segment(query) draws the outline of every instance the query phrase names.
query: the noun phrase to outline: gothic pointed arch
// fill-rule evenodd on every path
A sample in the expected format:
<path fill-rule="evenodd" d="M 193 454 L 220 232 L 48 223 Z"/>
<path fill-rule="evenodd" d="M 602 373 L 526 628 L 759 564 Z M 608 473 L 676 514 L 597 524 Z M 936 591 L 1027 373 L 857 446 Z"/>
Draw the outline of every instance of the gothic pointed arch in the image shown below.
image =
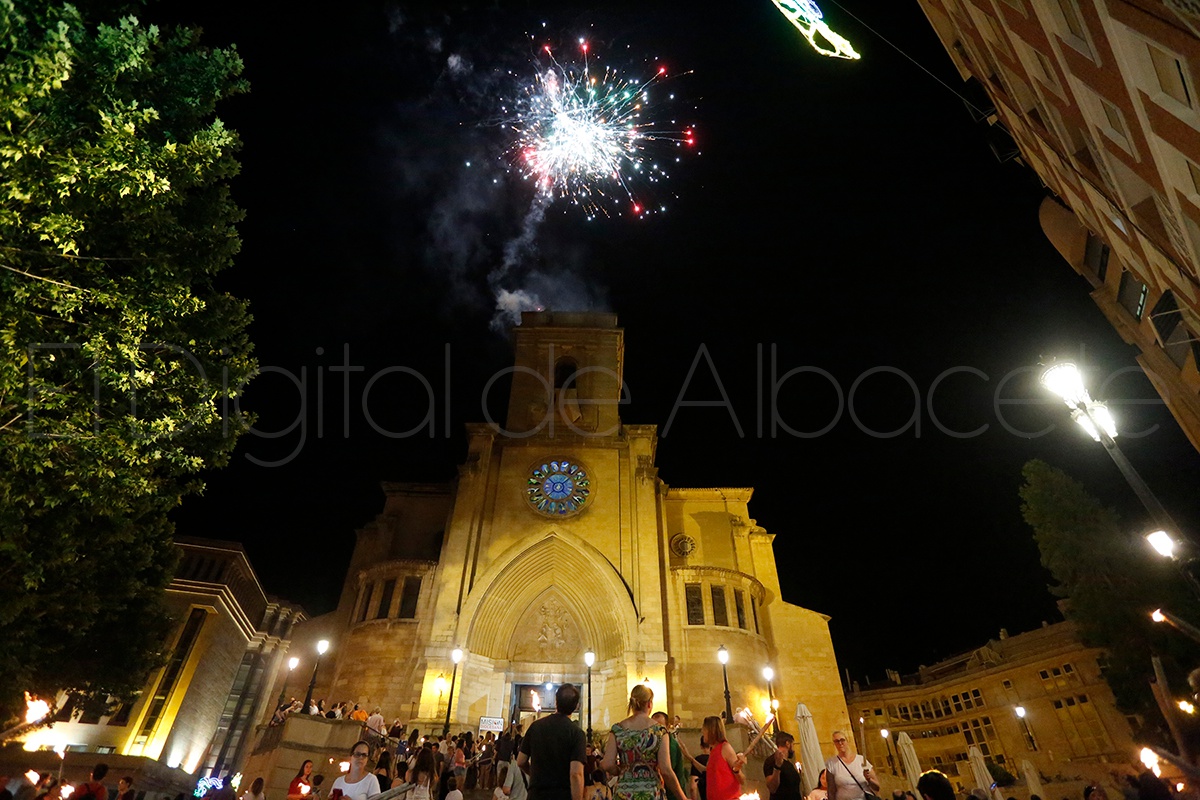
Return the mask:
<path fill-rule="evenodd" d="M 482 574 L 465 601 L 461 617 L 465 625 L 467 647 L 472 653 L 503 660 L 562 662 L 581 660 L 583 651 L 592 647 L 600 660 L 621 656 L 632 645 L 638 618 L 627 588 L 617 572 L 598 550 L 572 534 L 554 531 L 532 543 L 525 542 L 508 549 Z"/>

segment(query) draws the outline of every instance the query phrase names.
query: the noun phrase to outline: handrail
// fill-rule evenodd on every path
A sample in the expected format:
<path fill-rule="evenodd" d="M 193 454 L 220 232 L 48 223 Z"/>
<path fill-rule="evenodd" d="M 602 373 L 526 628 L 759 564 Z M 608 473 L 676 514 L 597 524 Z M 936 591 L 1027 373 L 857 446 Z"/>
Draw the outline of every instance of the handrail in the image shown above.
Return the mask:
<path fill-rule="evenodd" d="M 370 796 L 366 800 L 394 800 L 401 797 L 411 790 L 416 785 L 411 783 L 402 783 L 378 794 Z"/>

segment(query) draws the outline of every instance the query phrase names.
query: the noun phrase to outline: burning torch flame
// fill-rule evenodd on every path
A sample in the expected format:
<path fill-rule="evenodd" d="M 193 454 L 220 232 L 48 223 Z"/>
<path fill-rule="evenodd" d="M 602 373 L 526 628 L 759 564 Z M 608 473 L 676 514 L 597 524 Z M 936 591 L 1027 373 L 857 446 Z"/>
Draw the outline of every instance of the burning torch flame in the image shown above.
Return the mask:
<path fill-rule="evenodd" d="M 307 796 L 311 790 L 311 788 L 309 785 L 301 783 L 299 787 L 300 793 L 302 795 Z"/>
<path fill-rule="evenodd" d="M 39 721 L 46 717 L 49 713 L 50 709 L 48 702 L 40 699 L 36 699 L 27 692 L 25 692 L 26 709 L 25 718 L 25 723 L 34 723 Z"/>
<path fill-rule="evenodd" d="M 31 770 L 27 772 L 26 771 L 25 776 L 32 784 L 36 785 L 40 780 L 40 773 L 34 770 Z"/>
<path fill-rule="evenodd" d="M 67 800 L 75 790 L 73 786 L 69 784 L 64 784 L 59 787 L 60 795 L 63 799 L 63 800 Z"/>
<path fill-rule="evenodd" d="M 339 762 L 339 768 L 340 772 L 345 773 L 349 772 L 350 766 L 350 762 L 346 761 L 341 761 L 343 762 Z"/>
<path fill-rule="evenodd" d="M 1161 771 L 1159 765 L 1159 757 L 1152 749 L 1145 747 L 1139 752 L 1140 759 L 1145 767 L 1153 772 L 1157 776 L 1161 776 Z"/>

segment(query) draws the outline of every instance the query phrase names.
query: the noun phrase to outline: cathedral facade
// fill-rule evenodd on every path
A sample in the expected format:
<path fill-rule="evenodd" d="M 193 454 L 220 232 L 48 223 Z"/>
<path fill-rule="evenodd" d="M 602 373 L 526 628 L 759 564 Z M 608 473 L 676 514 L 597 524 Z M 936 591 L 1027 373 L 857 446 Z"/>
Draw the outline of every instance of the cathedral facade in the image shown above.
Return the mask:
<path fill-rule="evenodd" d="M 582 686 L 581 724 L 601 732 L 624 717 L 629 690 L 636 683 L 650 682 L 656 703 L 691 728 L 725 708 L 720 648 L 726 653 L 731 707 L 749 707 L 760 721 L 771 696 L 778 701 L 780 727 L 795 731 L 795 705 L 806 703 L 824 740 L 834 727 L 851 730 L 825 615 L 783 601 L 769 533 L 749 517 L 750 488 L 677 488 L 660 479 L 656 465 L 657 430 L 653 425 L 623 425 L 617 415 L 623 388 L 624 338 L 613 314 L 541 312 L 526 314 L 515 334 L 515 361 L 507 421 L 469 426 L 468 454 L 452 484 L 385 484 L 384 510 L 360 531 L 337 609 L 298 628 L 293 652 L 303 654 L 319 639 L 329 639 L 334 665 L 322 667 L 315 696 L 381 706 L 389 721 L 397 716 L 425 733 L 479 728 L 482 719 L 524 720 L 553 709 L 553 690 L 566 681 Z M 762 673 L 767 665 L 775 672 L 770 688 Z"/>

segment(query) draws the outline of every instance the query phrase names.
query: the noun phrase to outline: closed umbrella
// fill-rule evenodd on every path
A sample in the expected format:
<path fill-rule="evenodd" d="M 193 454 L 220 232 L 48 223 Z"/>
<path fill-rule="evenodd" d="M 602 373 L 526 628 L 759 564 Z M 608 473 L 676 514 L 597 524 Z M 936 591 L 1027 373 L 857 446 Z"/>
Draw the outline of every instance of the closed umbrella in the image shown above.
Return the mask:
<path fill-rule="evenodd" d="M 968 752 L 970 768 L 975 783 L 987 796 L 1002 800 L 998 792 L 992 789 L 994 781 L 987 767 L 982 754 L 977 746 L 971 745 Z"/>
<path fill-rule="evenodd" d="M 899 752 L 901 762 L 904 768 L 910 788 L 913 793 L 914 797 L 920 797 L 916 784 L 921 773 L 918 759 L 911 739 L 906 732 L 900 732 L 897 737 L 897 748 Z"/>
<path fill-rule="evenodd" d="M 1042 796 L 1043 790 L 1040 780 L 1040 776 L 1036 767 L 1027 759 L 1020 760 L 1020 770 L 1024 776 L 1030 795 Z"/>
<path fill-rule="evenodd" d="M 820 771 L 825 767 L 820 742 L 811 713 L 804 703 L 799 703 L 796 708 L 795 717 L 798 723 L 799 743 L 799 756 L 802 767 L 801 776 L 805 797 L 816 787 Z"/>

